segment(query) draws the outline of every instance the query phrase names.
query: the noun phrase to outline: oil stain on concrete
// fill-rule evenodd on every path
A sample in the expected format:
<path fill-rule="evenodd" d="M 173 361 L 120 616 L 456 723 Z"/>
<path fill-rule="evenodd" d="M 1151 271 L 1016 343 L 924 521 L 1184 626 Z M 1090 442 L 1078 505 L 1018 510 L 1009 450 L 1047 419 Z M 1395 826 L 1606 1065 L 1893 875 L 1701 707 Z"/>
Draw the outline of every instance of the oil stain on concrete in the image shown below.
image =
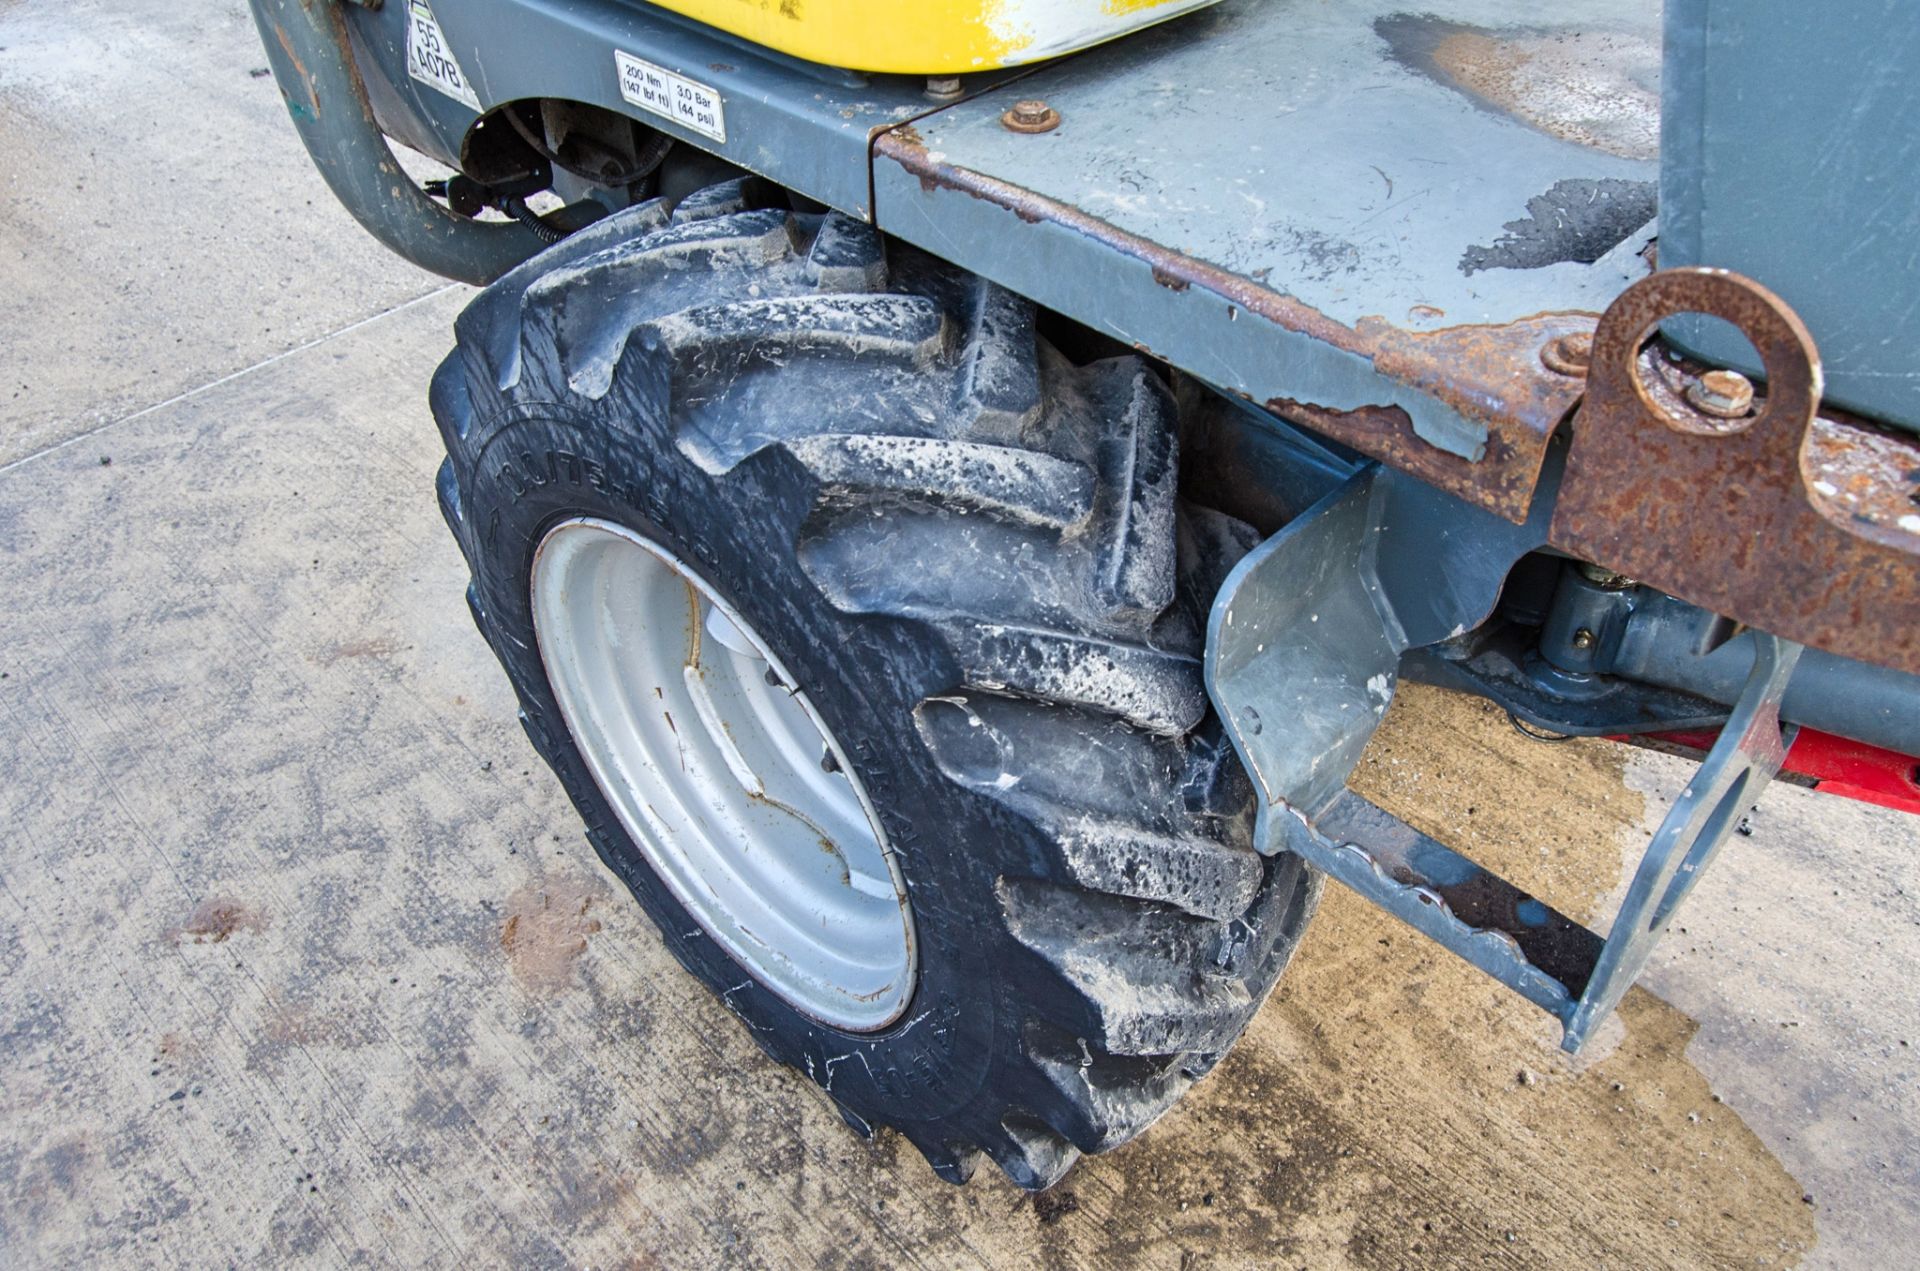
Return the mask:
<path fill-rule="evenodd" d="M 170 933 L 175 940 L 188 939 L 195 943 L 223 943 L 239 932 L 261 933 L 266 928 L 265 916 L 243 902 L 226 897 L 209 897 L 195 906 L 185 923 Z"/>

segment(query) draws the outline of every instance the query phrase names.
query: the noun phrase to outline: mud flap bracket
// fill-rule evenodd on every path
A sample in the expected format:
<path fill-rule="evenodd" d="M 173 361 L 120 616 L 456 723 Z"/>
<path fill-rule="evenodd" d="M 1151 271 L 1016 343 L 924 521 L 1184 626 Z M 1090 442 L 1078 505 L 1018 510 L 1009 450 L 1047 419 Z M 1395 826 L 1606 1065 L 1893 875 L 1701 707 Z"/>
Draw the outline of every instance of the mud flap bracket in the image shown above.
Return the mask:
<path fill-rule="evenodd" d="M 1801 646 L 1756 632 L 1756 659 L 1729 722 L 1648 845 L 1607 939 L 1358 795 L 1344 784 L 1392 699 L 1402 653 L 1479 623 L 1492 607 L 1507 569 L 1544 528 L 1530 523 L 1489 540 L 1490 525 L 1460 523 L 1473 509 L 1428 502 L 1379 467 L 1368 467 L 1270 538 L 1236 566 L 1213 606 L 1206 655 L 1208 690 L 1261 797 L 1256 842 L 1265 853 L 1293 852 L 1560 1019 L 1565 1050 L 1578 1051 L 1630 987 L 1675 914 L 1740 817 L 1778 770 L 1787 748 L 1778 709 Z"/>

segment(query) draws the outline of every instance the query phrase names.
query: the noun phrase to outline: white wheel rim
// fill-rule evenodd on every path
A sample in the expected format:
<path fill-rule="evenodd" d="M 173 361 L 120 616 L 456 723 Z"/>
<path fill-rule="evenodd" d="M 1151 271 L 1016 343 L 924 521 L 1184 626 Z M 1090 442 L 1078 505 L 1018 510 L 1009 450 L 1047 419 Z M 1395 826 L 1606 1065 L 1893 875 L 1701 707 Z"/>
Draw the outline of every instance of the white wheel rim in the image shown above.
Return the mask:
<path fill-rule="evenodd" d="M 703 578 L 659 543 L 605 520 L 577 517 L 554 526 L 539 544 L 532 570 L 532 617 L 542 663 L 573 740 L 626 831 L 700 927 L 761 983 L 807 1015 L 844 1030 L 873 1032 L 898 1019 L 909 1002 L 916 971 L 914 930 L 904 884 L 871 803 L 844 752 L 769 646 Z"/>

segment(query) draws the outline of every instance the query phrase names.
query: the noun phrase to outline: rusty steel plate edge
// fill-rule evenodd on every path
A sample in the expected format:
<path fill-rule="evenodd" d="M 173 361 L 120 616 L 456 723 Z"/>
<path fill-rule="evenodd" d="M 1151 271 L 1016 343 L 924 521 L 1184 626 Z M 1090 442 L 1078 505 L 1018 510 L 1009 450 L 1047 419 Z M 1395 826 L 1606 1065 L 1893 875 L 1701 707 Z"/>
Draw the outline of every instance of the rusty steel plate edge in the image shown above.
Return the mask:
<path fill-rule="evenodd" d="M 1876 664 L 1920 674 L 1920 445 L 1844 420 L 1820 417 L 1821 365 L 1811 335 L 1785 303 L 1755 281 L 1721 270 L 1675 268 L 1636 282 L 1606 311 L 1594 336 L 1586 398 L 1575 420 L 1571 454 L 1550 530 L 1553 545 L 1775 635 Z M 1658 323 L 1681 313 L 1703 313 L 1729 321 L 1750 339 L 1767 371 L 1765 397 L 1755 399 L 1756 412 L 1729 422 L 1693 409 L 1656 352 L 1642 350 Z"/>
<path fill-rule="evenodd" d="M 1406 409 L 1394 403 L 1343 409 L 1277 397 L 1262 403 L 1266 408 L 1517 524 L 1526 520 L 1550 436 L 1579 400 L 1585 383 L 1578 373 L 1554 372 L 1542 360 L 1543 349 L 1565 339 L 1580 340 L 1594 330 L 1598 315 L 1581 312 L 1540 314 L 1502 325 L 1463 326 L 1411 333 L 1375 316 L 1348 326 L 1289 296 L 1124 231 L 1082 210 L 963 167 L 947 164 L 926 149 L 912 126 L 881 133 L 874 141 L 874 157 L 898 163 L 929 193 L 943 188 L 994 204 L 1030 224 L 1045 222 L 1076 232 L 1149 266 L 1155 283 L 1177 291 L 1198 288 L 1292 332 L 1367 359 L 1382 378 L 1430 396 L 1487 431 L 1484 452 L 1477 461 L 1447 452 L 1418 436 Z"/>

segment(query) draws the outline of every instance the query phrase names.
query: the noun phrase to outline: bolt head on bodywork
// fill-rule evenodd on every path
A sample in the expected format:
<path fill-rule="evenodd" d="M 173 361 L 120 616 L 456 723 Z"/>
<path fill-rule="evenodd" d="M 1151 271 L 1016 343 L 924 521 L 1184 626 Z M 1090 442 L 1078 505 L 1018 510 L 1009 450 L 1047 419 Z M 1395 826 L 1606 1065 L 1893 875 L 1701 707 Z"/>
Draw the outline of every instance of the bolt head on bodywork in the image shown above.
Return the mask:
<path fill-rule="evenodd" d="M 957 77 L 930 77 L 926 82 L 925 92 L 927 96 L 936 100 L 946 101 L 955 99 L 962 95 L 963 90 L 961 80 Z"/>
<path fill-rule="evenodd" d="M 1559 335 L 1542 348 L 1540 356 L 1543 364 L 1550 370 L 1559 374 L 1578 377 L 1585 376 L 1590 366 L 1592 353 L 1592 335 L 1586 331 Z"/>
<path fill-rule="evenodd" d="M 1059 126 L 1062 116 L 1044 100 L 1031 99 L 1017 102 L 1001 116 L 1004 126 L 1015 132 L 1035 134 L 1048 132 Z"/>
<path fill-rule="evenodd" d="M 1727 370 L 1709 371 L 1687 387 L 1686 396 L 1690 404 L 1704 413 L 1721 419 L 1737 419 L 1748 415 L 1752 409 L 1754 389 L 1748 378 L 1739 372 Z"/>

